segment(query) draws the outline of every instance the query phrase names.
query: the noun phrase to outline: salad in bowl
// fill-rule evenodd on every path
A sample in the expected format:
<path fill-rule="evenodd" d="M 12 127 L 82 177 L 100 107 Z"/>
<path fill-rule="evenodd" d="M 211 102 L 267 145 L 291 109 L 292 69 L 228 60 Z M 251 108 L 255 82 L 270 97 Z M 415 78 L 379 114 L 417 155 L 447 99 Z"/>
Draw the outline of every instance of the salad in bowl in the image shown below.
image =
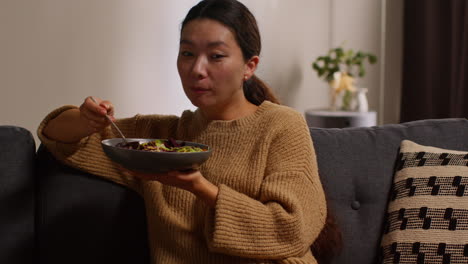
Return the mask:
<path fill-rule="evenodd" d="M 181 170 L 196 169 L 210 157 L 212 151 L 210 147 L 206 145 L 194 142 L 175 140 L 171 138 L 167 139 L 153 139 L 127 138 L 127 142 L 134 142 L 131 144 L 125 144 L 121 138 L 104 139 L 101 144 L 105 153 L 111 160 L 127 169 L 147 173 L 161 173 L 173 170 Z"/>

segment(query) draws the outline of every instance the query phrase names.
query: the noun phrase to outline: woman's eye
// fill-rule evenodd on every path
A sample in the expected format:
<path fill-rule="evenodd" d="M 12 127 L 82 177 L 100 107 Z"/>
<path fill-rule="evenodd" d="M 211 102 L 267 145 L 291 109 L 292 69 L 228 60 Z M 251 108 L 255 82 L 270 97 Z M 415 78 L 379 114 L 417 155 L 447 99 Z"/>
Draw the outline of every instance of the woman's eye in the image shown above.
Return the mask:
<path fill-rule="evenodd" d="M 179 53 L 183 56 L 187 57 L 188 56 L 192 56 L 193 54 L 191 52 L 187 51 L 181 51 L 181 53 Z"/>
<path fill-rule="evenodd" d="M 212 57 L 212 59 L 220 59 L 225 57 L 225 55 L 219 54 L 214 54 L 210 57 Z"/>

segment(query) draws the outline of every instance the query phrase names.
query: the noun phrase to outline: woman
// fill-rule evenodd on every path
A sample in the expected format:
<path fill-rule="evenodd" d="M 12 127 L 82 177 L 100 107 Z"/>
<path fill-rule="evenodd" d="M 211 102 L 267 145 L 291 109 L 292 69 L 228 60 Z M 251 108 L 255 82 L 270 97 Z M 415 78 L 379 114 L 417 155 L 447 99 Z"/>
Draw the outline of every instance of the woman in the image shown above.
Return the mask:
<path fill-rule="evenodd" d="M 99 142 L 105 138 L 118 137 L 105 118 L 106 114 L 113 116 L 114 108 L 111 102 L 88 97 L 80 107 L 64 106 L 50 113 L 40 125 L 38 132 L 42 141 L 56 157 L 70 165 L 130 187 L 142 195 L 146 203 L 152 263 L 317 263 L 309 248 L 324 226 L 327 211 L 323 190 L 318 176 L 315 155 L 307 126 L 301 114 L 285 106 L 280 106 L 272 93 L 254 74 L 259 62 L 260 37 L 255 18 L 243 4 L 234 0 L 204 0 L 191 9 L 182 24 L 177 66 L 186 95 L 197 108 L 195 112 L 185 111 L 180 117 L 172 116 L 150 115 L 115 120 L 127 137 L 148 138 L 173 138 L 206 144 L 214 148 L 211 157 L 198 170 L 187 172 L 172 171 L 165 174 L 148 174 L 124 171 L 110 161 L 103 153 Z"/>

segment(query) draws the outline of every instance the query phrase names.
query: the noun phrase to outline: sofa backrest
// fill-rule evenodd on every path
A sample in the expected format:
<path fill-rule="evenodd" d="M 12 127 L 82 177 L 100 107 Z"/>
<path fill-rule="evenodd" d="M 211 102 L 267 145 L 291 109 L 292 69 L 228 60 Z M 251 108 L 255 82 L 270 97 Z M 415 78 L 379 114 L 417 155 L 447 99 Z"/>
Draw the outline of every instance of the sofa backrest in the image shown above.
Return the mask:
<path fill-rule="evenodd" d="M 426 120 L 373 127 L 335 129 L 336 128 L 310 128 L 311 134 L 316 152 L 320 176 L 331 208 L 343 235 L 343 248 L 340 254 L 333 259 L 332 264 L 373 264 L 378 261 L 381 236 L 388 198 L 400 144 L 403 139 L 408 139 L 420 144 L 456 150 L 468 150 L 468 119 L 440 119 L 438 120 Z"/>
<path fill-rule="evenodd" d="M 30 132 L 22 128 L 10 126 L 0 126 L 0 263 L 30 264 L 34 263 L 34 192 L 35 142 Z"/>

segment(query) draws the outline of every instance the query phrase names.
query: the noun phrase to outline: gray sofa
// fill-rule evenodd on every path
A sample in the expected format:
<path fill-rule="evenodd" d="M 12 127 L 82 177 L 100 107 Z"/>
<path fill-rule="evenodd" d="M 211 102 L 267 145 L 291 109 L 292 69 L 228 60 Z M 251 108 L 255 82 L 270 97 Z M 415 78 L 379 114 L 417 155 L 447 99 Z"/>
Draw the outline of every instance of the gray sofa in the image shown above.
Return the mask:
<path fill-rule="evenodd" d="M 98 264 L 110 263 L 114 264 L 149 263 L 149 254 L 147 242 L 145 210 L 141 197 L 132 191 L 115 184 L 63 165 L 57 161 L 41 146 L 36 154 L 35 144 L 31 133 L 23 128 L 8 126 L 0 126 L 0 263 L 11 264 L 79 264 Z"/>
<path fill-rule="evenodd" d="M 0 263 L 20 264 L 25 263 L 114 263 L 148 263 L 149 258 L 146 231 L 145 211 L 141 198 L 135 193 L 123 187 L 58 163 L 42 146 L 37 153 L 31 133 L 23 128 L 8 126 L 0 126 L 0 209 Z M 330 207 L 342 232 L 343 244 L 342 251 L 331 259 L 332 264 L 373 264 L 379 261 L 380 242 L 387 202 L 400 143 L 405 138 L 421 144 L 457 150 L 468 150 L 468 119 L 428 120 L 366 128 L 325 129 L 316 127 L 310 129 L 317 155 L 319 170 Z"/>

